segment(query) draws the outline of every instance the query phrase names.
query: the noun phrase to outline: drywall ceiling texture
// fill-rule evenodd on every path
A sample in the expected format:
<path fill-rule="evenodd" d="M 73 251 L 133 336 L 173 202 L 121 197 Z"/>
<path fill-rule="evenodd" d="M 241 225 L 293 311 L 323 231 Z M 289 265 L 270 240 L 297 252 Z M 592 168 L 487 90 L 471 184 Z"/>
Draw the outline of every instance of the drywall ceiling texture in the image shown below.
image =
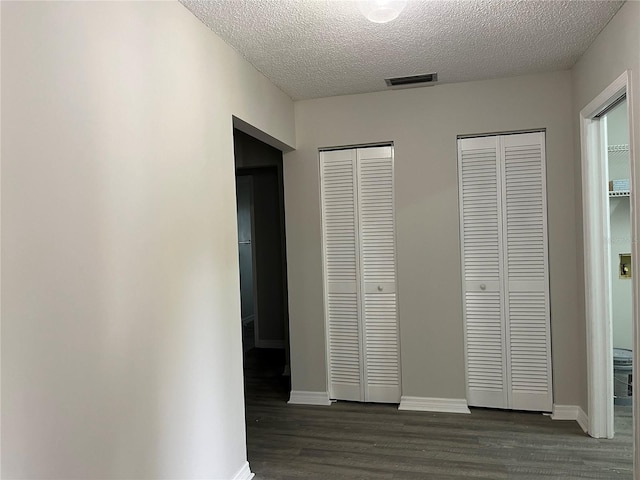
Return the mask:
<path fill-rule="evenodd" d="M 575 159 L 576 211 L 578 239 L 576 251 L 578 260 L 578 275 L 580 283 L 584 285 L 584 249 L 583 236 L 581 186 L 582 177 L 580 153 L 580 132 L 578 120 L 580 111 L 585 107 L 616 79 L 627 70 L 631 71 L 632 83 L 631 98 L 628 99 L 628 107 L 634 120 L 633 130 L 630 134 L 630 142 L 635 148 L 630 161 L 635 162 L 635 176 L 631 179 L 634 186 L 640 185 L 640 160 L 638 152 L 640 144 L 640 68 L 640 2 L 632 1 L 624 5 L 572 69 L 573 112 L 572 117 L 574 127 Z M 635 196 L 636 203 L 630 208 L 635 214 L 636 225 L 640 225 L 640 195 Z M 580 289 L 579 316 L 584 319 L 584 291 Z M 586 331 L 581 329 L 577 338 L 582 349 L 586 344 Z M 635 261 L 633 265 L 638 265 L 638 257 L 636 232 L 633 239 Z M 634 298 L 640 298 L 640 282 L 635 282 Z M 584 388 L 582 409 L 587 411 L 586 399 L 587 395 L 585 383 Z M 640 345 L 640 332 L 636 331 L 633 345 Z M 636 432 L 640 432 L 640 414 L 636 419 Z M 640 465 L 640 456 L 635 459 Z M 636 305 L 636 317 L 638 312 Z"/>
<path fill-rule="evenodd" d="M 323 308 L 323 287 L 318 148 L 386 141 L 395 141 L 395 169 L 399 313 L 401 341 L 402 395 L 418 397 L 461 399 L 466 398 L 457 173 L 457 135 L 539 128 L 546 128 L 553 368 L 556 404 L 579 405 L 586 372 L 584 353 L 575 340 L 576 332 L 582 330 L 583 319 L 577 316 L 577 289 L 581 288 L 576 278 L 573 148 L 570 71 L 554 73 L 438 86 L 427 88 L 336 97 L 295 102 L 298 150 L 285 154 L 285 189 L 289 286 L 292 389 L 298 391 L 326 391 L 327 386 Z"/>
<path fill-rule="evenodd" d="M 397 19 L 387 24 L 373 24 L 363 17 L 355 1 L 244 0 L 181 0 L 185 6 L 295 100 L 385 90 L 384 78 L 438 72 L 440 83 L 460 82 L 566 69 L 570 68 L 620 7 L 623 2 L 595 1 L 527 1 L 496 0 L 466 1 L 411 1 Z"/>
<path fill-rule="evenodd" d="M 236 115 L 290 146 L 294 140 L 293 102 L 177 2 L 2 2 L 2 432 L 2 479 L 216 479 L 249 478 L 246 459 L 232 115 Z"/>

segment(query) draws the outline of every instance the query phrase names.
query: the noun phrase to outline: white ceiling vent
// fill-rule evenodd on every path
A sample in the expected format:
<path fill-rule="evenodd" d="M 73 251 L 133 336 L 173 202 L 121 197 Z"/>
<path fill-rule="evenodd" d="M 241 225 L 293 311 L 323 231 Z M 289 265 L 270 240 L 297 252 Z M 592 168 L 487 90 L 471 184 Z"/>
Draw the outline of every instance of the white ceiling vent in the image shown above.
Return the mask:
<path fill-rule="evenodd" d="M 437 83 L 438 77 L 437 73 L 430 73 L 424 74 L 410 76 L 398 77 L 393 78 L 385 79 L 387 86 L 395 89 L 400 88 L 406 88 L 430 85 Z"/>

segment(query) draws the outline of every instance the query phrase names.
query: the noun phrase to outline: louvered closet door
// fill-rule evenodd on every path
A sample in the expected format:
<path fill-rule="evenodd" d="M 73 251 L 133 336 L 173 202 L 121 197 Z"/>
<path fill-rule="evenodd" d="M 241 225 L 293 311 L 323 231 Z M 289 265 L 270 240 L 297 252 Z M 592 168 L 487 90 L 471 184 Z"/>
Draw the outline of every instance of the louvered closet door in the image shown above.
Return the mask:
<path fill-rule="evenodd" d="M 363 342 L 364 348 L 363 355 L 365 387 L 365 401 L 374 402 L 399 403 L 400 396 L 399 337 L 397 315 L 396 273 L 394 216 L 393 161 L 391 146 L 357 149 L 358 193 L 359 227 L 362 302 Z"/>
<path fill-rule="evenodd" d="M 552 398 L 546 197 L 544 133 L 533 133 L 459 140 L 459 166 L 463 272 L 464 278 L 464 305 L 468 403 L 473 406 L 480 406 L 523 410 L 552 411 Z"/>
<path fill-rule="evenodd" d="M 506 328 L 508 332 L 507 345 L 510 370 L 511 398 L 511 408 L 522 410 L 552 411 L 552 392 L 548 279 L 547 228 L 545 177 L 545 146 L 543 133 L 502 136 L 500 140 L 504 167 L 503 183 L 504 207 L 504 231 L 506 264 L 504 272 L 505 282 Z"/>
<path fill-rule="evenodd" d="M 461 216 L 463 283 L 467 389 L 467 401 L 470 406 L 508 408 L 505 327 L 501 280 L 502 262 L 502 227 L 500 195 L 500 170 L 498 141 L 496 137 L 459 139 L 459 187 Z"/>
<path fill-rule="evenodd" d="M 357 250 L 356 159 L 356 150 L 338 150 L 322 152 L 320 158 L 321 174 L 325 291 L 325 306 L 327 318 L 327 326 L 329 385 L 329 393 L 331 398 L 356 401 L 362 400 L 362 367 L 359 328 L 359 274 Z"/>

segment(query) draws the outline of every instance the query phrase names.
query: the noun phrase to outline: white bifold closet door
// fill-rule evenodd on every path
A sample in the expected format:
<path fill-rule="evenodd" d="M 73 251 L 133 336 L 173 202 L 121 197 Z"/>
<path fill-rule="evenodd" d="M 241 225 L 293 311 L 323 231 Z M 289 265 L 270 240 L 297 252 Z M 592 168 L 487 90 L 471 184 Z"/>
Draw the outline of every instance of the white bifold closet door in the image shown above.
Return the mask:
<path fill-rule="evenodd" d="M 323 228 L 325 305 L 329 383 L 329 395 L 333 399 L 374 402 L 398 403 L 400 399 L 399 337 L 397 313 L 393 172 L 393 154 L 391 146 L 324 151 L 320 153 Z"/>
<path fill-rule="evenodd" d="M 543 132 L 459 139 L 458 143 L 459 167 L 460 215 L 462 247 L 467 393 L 468 405 L 474 406 L 543 411 L 552 411 L 552 382 L 550 334 L 545 157 L 545 137 Z"/>

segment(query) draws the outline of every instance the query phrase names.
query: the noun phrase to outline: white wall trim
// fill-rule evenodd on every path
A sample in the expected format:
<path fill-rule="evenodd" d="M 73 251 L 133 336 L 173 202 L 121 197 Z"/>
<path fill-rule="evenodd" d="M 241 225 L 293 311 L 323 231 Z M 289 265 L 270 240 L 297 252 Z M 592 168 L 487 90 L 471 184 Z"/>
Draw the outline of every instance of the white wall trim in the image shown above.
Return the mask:
<path fill-rule="evenodd" d="M 415 397 L 411 396 L 402 396 L 398 410 L 435 412 L 450 413 L 460 413 L 467 414 L 471 413 L 468 407 L 466 399 L 444 398 Z"/>
<path fill-rule="evenodd" d="M 232 480 L 251 480 L 255 475 L 251 472 L 250 467 L 248 462 L 245 462 L 241 469 L 232 477 Z"/>
<path fill-rule="evenodd" d="M 307 405 L 330 406 L 332 402 L 331 401 L 327 392 L 299 391 L 291 391 L 290 395 L 289 404 Z"/>
<path fill-rule="evenodd" d="M 607 163 L 602 161 L 606 154 L 606 147 L 600 123 L 596 116 L 623 94 L 629 95 L 628 87 L 630 74 L 627 70 L 580 112 L 581 158 L 584 247 L 585 309 L 587 336 L 588 404 L 589 418 L 588 433 L 595 438 L 612 438 L 614 433 L 613 386 L 612 331 L 609 224 L 609 205 L 605 187 L 607 176 Z M 635 231 L 634 225 L 635 219 L 632 218 L 632 231 Z M 634 193 L 632 188 L 631 201 L 633 202 Z M 634 167 L 631 160 L 632 173 Z"/>
<path fill-rule="evenodd" d="M 586 434 L 589 430 L 589 420 L 585 412 L 580 406 L 572 405 L 554 405 L 551 417 L 554 420 L 571 420 L 576 421 Z"/>

